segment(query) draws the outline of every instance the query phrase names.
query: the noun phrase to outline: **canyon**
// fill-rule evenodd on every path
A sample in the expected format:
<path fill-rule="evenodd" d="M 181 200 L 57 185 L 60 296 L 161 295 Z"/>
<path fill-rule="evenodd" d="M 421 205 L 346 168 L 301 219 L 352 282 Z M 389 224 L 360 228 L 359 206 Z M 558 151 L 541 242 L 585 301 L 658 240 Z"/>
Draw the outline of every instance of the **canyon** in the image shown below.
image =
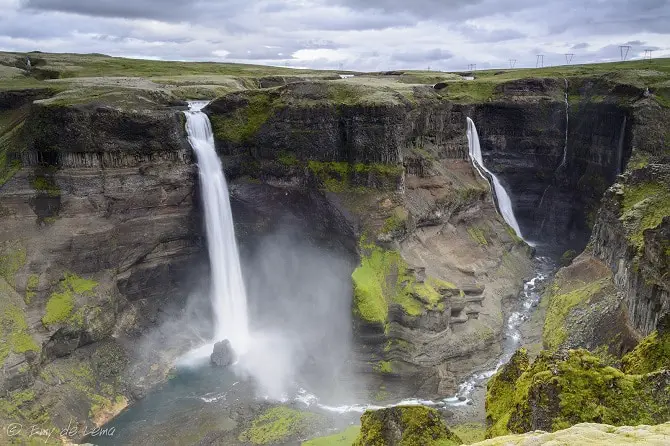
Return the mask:
<path fill-rule="evenodd" d="M 413 74 L 366 74 L 343 80 L 331 73 L 228 76 L 205 86 L 156 79 L 68 78 L 15 87 L 9 80 L 0 92 L 0 240 L 2 319 L 2 422 L 17 420 L 61 428 L 73 419 L 82 430 L 100 426 L 174 376 L 174 361 L 214 333 L 208 298 L 209 266 L 198 167 L 186 134 L 183 99 L 196 92 L 212 101 L 203 109 L 211 121 L 216 145 L 229 186 L 231 206 L 250 303 L 250 317 L 267 328 L 282 318 L 303 341 L 295 368 L 326 383 L 346 375 L 346 394 L 354 400 L 383 405 L 410 398 L 438 401 L 458 395 L 459 385 L 475 373 L 495 368 L 503 348 L 507 318 L 537 266 L 534 254 L 564 259 L 564 266 L 550 282 L 529 325 L 524 341 L 531 354 L 572 348 L 603 349 L 618 358 L 634 349 L 640 339 L 667 329 L 670 318 L 669 275 L 670 181 L 666 65 L 590 73 L 584 71 L 489 74 L 470 82 L 450 77 L 439 91 Z M 477 124 L 484 162 L 508 190 L 525 244 L 500 216 L 488 183 L 472 167 L 468 155 L 467 116 Z M 211 444 L 246 438 L 239 430 L 267 408 L 261 406 L 228 414 L 236 428 L 207 422 L 192 436 L 213 433 Z M 484 388 L 480 386 L 458 406 L 444 408 L 443 417 L 454 422 L 484 419 Z M 261 280 L 274 269 L 291 278 L 291 286 Z M 340 387 L 318 396 L 336 403 Z M 318 362 L 324 348 L 332 349 L 333 361 Z M 576 303 L 570 292 L 585 288 L 590 291 Z M 294 444 L 306 431 L 283 443 Z"/>

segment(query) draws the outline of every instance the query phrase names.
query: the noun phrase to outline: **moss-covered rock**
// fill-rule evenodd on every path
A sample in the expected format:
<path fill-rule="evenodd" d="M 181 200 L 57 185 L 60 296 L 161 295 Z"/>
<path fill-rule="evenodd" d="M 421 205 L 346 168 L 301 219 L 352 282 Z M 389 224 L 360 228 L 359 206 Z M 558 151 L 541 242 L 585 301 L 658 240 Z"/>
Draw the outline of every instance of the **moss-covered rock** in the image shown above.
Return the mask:
<path fill-rule="evenodd" d="M 630 375 L 603 363 L 601 359 L 584 350 L 572 350 L 563 354 L 541 353 L 533 363 L 529 365 L 525 351 L 518 351 L 511 362 L 489 381 L 487 388 L 486 410 L 487 414 L 487 436 L 491 437 L 513 433 L 521 433 L 539 429 L 549 431 L 560 430 L 581 422 L 593 422 L 619 425 L 656 424 L 670 419 L 670 370 L 644 375 Z"/>
<path fill-rule="evenodd" d="M 322 418 L 318 415 L 313 413 L 301 411 L 283 406 L 271 408 L 265 411 L 252 421 L 251 426 L 240 434 L 239 439 L 240 441 L 257 445 L 262 445 L 282 443 L 308 435 L 312 431 L 317 430 L 322 423 Z"/>
<path fill-rule="evenodd" d="M 83 311 L 75 311 L 76 300 L 77 296 L 88 295 L 90 296 L 98 285 L 95 281 L 83 278 L 71 273 L 65 273 L 63 279 L 59 284 L 58 290 L 51 294 L 47 303 L 44 315 L 41 322 L 46 326 L 63 323 L 79 326 L 83 324 Z"/>
<path fill-rule="evenodd" d="M 354 290 L 354 313 L 365 321 L 372 323 L 386 324 L 390 305 L 399 304 L 408 316 L 419 316 L 427 309 L 440 311 L 444 309 L 442 291 L 456 288 L 453 284 L 430 277 L 421 283 L 411 271 L 399 252 L 387 250 L 364 241 L 360 245 L 362 252 L 361 265 L 354 270 L 352 275 Z"/>
<path fill-rule="evenodd" d="M 461 439 L 448 429 L 442 420 L 437 410 L 423 406 L 399 406 L 375 411 L 366 411 L 361 418 L 361 430 L 353 445 L 358 446 L 449 446 L 462 444 Z"/>
<path fill-rule="evenodd" d="M 670 371 L 670 332 L 666 332 L 662 333 L 654 332 L 638 344 L 635 349 L 623 357 L 622 361 L 624 372 L 631 374 L 643 374 L 650 373 L 665 369 Z"/>
<path fill-rule="evenodd" d="M 618 427 L 605 424 L 582 423 L 553 433 L 549 433 L 541 431 L 518 435 L 506 435 L 472 444 L 478 446 L 488 446 L 545 445 L 593 445 L 626 446 L 637 444 L 651 446 L 666 446 L 670 437 L 670 423 L 651 426 L 642 425 L 635 427 L 628 426 Z"/>

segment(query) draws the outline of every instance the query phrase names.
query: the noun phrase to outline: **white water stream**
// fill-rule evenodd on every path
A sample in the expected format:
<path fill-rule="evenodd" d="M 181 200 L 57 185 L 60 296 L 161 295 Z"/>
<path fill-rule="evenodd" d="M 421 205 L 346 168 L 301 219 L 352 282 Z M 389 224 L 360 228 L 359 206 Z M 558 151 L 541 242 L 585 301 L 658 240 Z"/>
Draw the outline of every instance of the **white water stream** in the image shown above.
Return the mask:
<path fill-rule="evenodd" d="M 469 146 L 469 155 L 477 172 L 488 182 L 490 179 L 500 213 L 507 224 L 514 230 L 518 237 L 523 238 L 519 225 L 515 217 L 510 197 L 495 174 L 494 174 L 484 166 L 479 139 L 476 127 L 473 121 L 468 116 L 467 121 L 467 135 Z"/>

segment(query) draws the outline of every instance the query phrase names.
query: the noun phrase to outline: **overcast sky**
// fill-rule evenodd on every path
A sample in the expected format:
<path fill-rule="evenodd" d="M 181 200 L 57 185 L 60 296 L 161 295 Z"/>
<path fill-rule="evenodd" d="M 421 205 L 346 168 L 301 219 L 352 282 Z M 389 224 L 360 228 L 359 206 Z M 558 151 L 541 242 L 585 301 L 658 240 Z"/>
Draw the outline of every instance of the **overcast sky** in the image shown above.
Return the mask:
<path fill-rule="evenodd" d="M 425 69 L 466 70 L 469 64 L 477 64 L 477 68 L 509 67 L 509 59 L 517 59 L 516 67 L 535 66 L 537 53 L 543 53 L 545 65 L 565 64 L 565 53 L 575 53 L 573 63 L 620 60 L 619 44 L 631 44 L 629 58 L 642 58 L 646 49 L 654 49 L 653 57 L 670 56 L 670 0 L 273 0 L 21 0 L 0 0 L 0 51 L 93 52 L 119 56 L 180 60 L 202 60 L 243 62 L 284 66 L 362 70 Z"/>

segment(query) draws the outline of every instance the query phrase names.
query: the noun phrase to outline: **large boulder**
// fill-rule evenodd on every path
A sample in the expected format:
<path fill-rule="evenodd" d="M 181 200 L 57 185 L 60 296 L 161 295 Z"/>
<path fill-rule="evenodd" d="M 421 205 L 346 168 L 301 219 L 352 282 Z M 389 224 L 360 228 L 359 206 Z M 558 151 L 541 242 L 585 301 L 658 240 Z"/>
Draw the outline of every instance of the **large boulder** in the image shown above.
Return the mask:
<path fill-rule="evenodd" d="M 235 360 L 235 353 L 228 339 L 218 342 L 214 345 L 213 352 L 210 357 L 211 364 L 218 367 L 227 367 L 231 365 Z"/>

